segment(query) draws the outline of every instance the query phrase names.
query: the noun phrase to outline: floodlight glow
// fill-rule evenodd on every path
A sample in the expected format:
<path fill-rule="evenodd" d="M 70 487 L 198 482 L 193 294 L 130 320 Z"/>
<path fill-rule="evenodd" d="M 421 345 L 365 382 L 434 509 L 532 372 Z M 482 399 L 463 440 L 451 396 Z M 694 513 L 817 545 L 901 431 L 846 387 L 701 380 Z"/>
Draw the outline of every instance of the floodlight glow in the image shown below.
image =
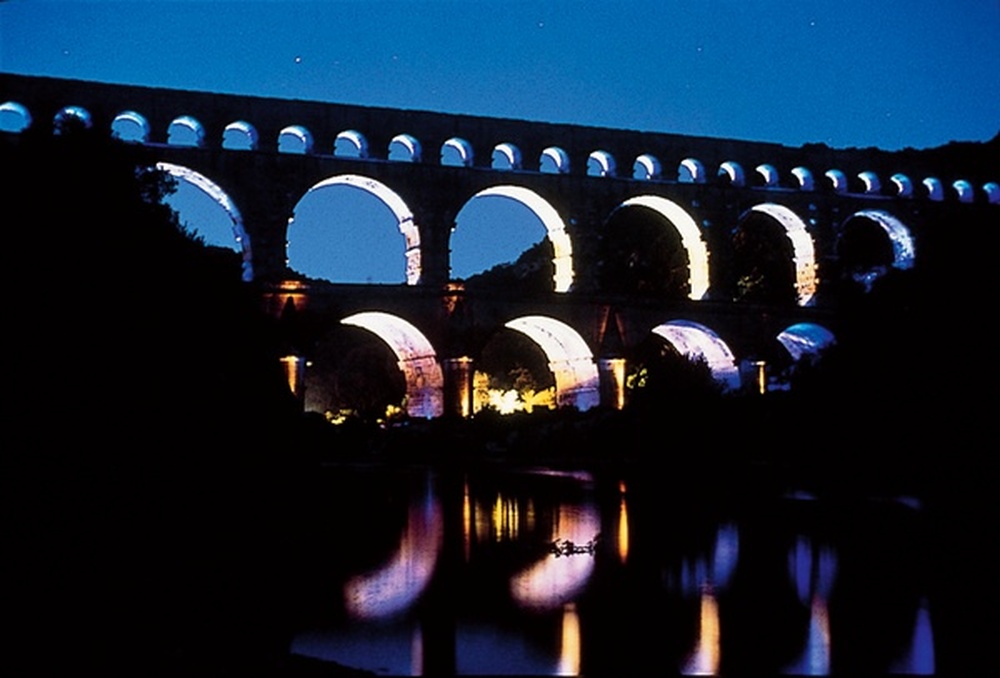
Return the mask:
<path fill-rule="evenodd" d="M 406 383 L 406 409 L 411 417 L 429 418 L 442 416 L 444 410 L 443 387 L 443 373 L 433 347 L 424 335 L 413 325 L 397 316 L 381 312 L 363 312 L 341 319 L 342 324 L 360 327 L 373 333 L 386 343 L 395 354 Z"/>
<path fill-rule="evenodd" d="M 766 203 L 752 207 L 750 211 L 767 215 L 776 221 L 782 226 L 788 239 L 791 243 L 793 248 L 793 262 L 796 274 L 796 288 L 798 306 L 806 306 L 810 305 L 816 292 L 818 282 L 816 274 L 816 265 L 814 244 L 804 222 L 791 210 L 785 206 L 772 203 Z"/>
<path fill-rule="evenodd" d="M 957 180 L 953 182 L 952 187 L 956 192 L 959 202 L 966 203 L 971 203 L 974 199 L 974 190 L 972 184 L 966 180 Z"/>
<path fill-rule="evenodd" d="M 399 230 L 405 240 L 406 278 L 407 285 L 415 285 L 419 282 L 422 270 L 420 236 L 419 227 L 414 223 L 413 214 L 401 197 L 384 184 L 374 179 L 359 175 L 339 175 L 322 180 L 307 191 L 306 195 L 323 188 L 335 186 L 347 186 L 359 189 L 371 194 L 383 202 L 395 216 Z M 294 221 L 294 216 L 289 223 L 289 231 L 291 232 Z M 305 195 L 299 202 L 305 199 Z"/>
<path fill-rule="evenodd" d="M 565 230 L 565 225 L 560 215 L 550 203 L 530 189 L 521 186 L 501 185 L 487 188 L 473 196 L 470 200 L 481 197 L 497 196 L 512 199 L 521 203 L 530 209 L 545 227 L 548 238 L 553 245 L 554 287 L 554 292 L 567 292 L 572 284 L 574 277 L 571 239 Z"/>
<path fill-rule="evenodd" d="M 941 181 L 935 177 L 928 177 L 921 181 L 926 190 L 928 199 L 935 201 L 944 201 L 944 187 Z"/>
<path fill-rule="evenodd" d="M 555 376 L 556 400 L 558 406 L 573 406 L 583 412 L 599 404 L 599 374 L 590 349 L 576 330 L 559 320 L 542 316 L 524 316 L 505 323 L 505 327 L 521 332 L 537 343 L 549 360 L 549 367 Z"/>
<path fill-rule="evenodd" d="M 419 141 L 414 137 L 408 134 L 398 134 L 390 141 L 388 159 L 391 160 L 415 163 L 421 161 L 421 146 Z"/>
<path fill-rule="evenodd" d="M 676 320 L 654 327 L 652 332 L 665 339 L 680 353 L 690 360 L 703 359 L 715 380 L 729 390 L 737 390 L 740 385 L 740 378 L 733 354 L 724 341 L 711 329 L 695 322 L 683 320 Z"/>
<path fill-rule="evenodd" d="M 281 153 L 300 154 L 305 155 L 311 154 L 313 150 L 313 137 L 310 131 L 304 127 L 299 125 L 293 125 L 284 128 L 279 132 L 278 141 L 278 151 Z"/>
<path fill-rule="evenodd" d="M 993 204 L 1000 204 L 1000 184 L 993 182 L 985 183 L 982 188 L 987 197 L 988 203 Z"/>
<path fill-rule="evenodd" d="M 591 153 L 588 158 L 587 169 L 588 176 L 615 176 L 616 172 L 616 164 L 613 156 L 605 150 L 596 150 Z"/>
<path fill-rule="evenodd" d="M 17 102 L 11 101 L 7 101 L 0 105 L 0 131 L 15 133 L 19 133 L 30 127 L 32 120 L 30 113 L 26 107 Z"/>
<path fill-rule="evenodd" d="M 364 135 L 355 130 L 346 130 L 339 133 L 335 139 L 334 148 L 334 155 L 339 157 L 368 158 L 368 142 Z"/>
<path fill-rule="evenodd" d="M 709 276 L 709 253 L 698 226 L 692 217 L 678 204 L 660 196 L 644 195 L 631 198 L 622 203 L 616 210 L 631 206 L 641 206 L 654 211 L 663 216 L 680 234 L 682 245 L 687 252 L 689 265 L 689 298 L 693 300 L 702 300 L 708 292 L 710 283 Z"/>
<path fill-rule="evenodd" d="M 777 339 L 796 362 L 805 357 L 815 357 L 822 351 L 835 343 L 835 338 L 832 332 L 818 324 L 808 323 L 799 323 L 788 327 L 777 335 Z"/>
<path fill-rule="evenodd" d="M 678 182 L 683 183 L 704 183 L 706 178 L 704 167 L 701 161 L 694 158 L 686 158 L 680 162 L 678 173 Z"/>
<path fill-rule="evenodd" d="M 58 135 L 62 130 L 62 126 L 71 119 L 76 120 L 89 130 L 92 126 L 92 117 L 88 110 L 76 105 L 66 107 L 59 111 L 54 118 L 55 131 Z"/>
<path fill-rule="evenodd" d="M 111 125 L 111 131 L 112 137 L 128 142 L 144 144 L 149 143 L 150 133 L 150 126 L 146 118 L 140 114 L 134 111 L 124 111 L 115 117 Z"/>
<path fill-rule="evenodd" d="M 222 148 L 229 150 L 257 150 L 259 137 L 256 128 L 250 123 L 242 120 L 233 122 L 227 125 L 223 131 Z"/>
<path fill-rule="evenodd" d="M 213 242 L 208 244 L 228 247 L 242 253 L 242 279 L 248 282 L 253 279 L 252 253 L 250 240 L 244 228 L 240 212 L 228 195 L 215 183 L 203 175 L 186 167 L 170 163 L 161 162 L 156 164 L 156 169 L 160 170 L 179 180 L 187 182 L 194 186 L 206 194 L 225 211 L 231 222 L 233 243 Z"/>
<path fill-rule="evenodd" d="M 815 181 L 812 172 L 807 168 L 799 166 L 792 169 L 791 173 L 796 179 L 798 181 L 800 190 L 807 191 L 813 191 L 815 187 Z"/>
<path fill-rule="evenodd" d="M 915 260 L 915 241 L 908 228 L 892 215 L 884 211 L 874 210 L 865 210 L 853 214 L 848 220 L 855 218 L 865 218 L 872 221 L 882 228 L 890 240 L 893 250 L 893 267 L 902 270 L 907 270 L 913 267 Z"/>
<path fill-rule="evenodd" d="M 539 171 L 545 173 L 551 173 L 564 174 L 569 172 L 570 168 L 569 158 L 565 150 L 554 146 L 544 149 L 541 155 L 539 163 Z"/>
<path fill-rule="evenodd" d="M 643 154 L 636 157 L 633 167 L 633 178 L 643 180 L 655 180 L 660 178 L 662 174 L 662 167 L 660 161 L 654 156 L 650 154 Z"/>
<path fill-rule="evenodd" d="M 896 189 L 896 195 L 900 197 L 911 197 L 913 194 L 913 184 L 911 179 L 907 175 L 899 173 L 891 175 L 890 180 L 894 185 Z"/>
<path fill-rule="evenodd" d="M 877 174 L 871 171 L 864 171 L 858 174 L 858 178 L 865 184 L 865 194 L 878 194 L 881 190 L 881 182 Z"/>
<path fill-rule="evenodd" d="M 516 146 L 508 142 L 504 142 L 499 144 L 494 148 L 492 156 L 492 168 L 499 170 L 519 170 L 522 166 L 522 157 L 520 149 Z"/>
<path fill-rule="evenodd" d="M 771 188 L 779 185 L 779 174 L 777 170 L 773 165 L 767 164 L 761 164 L 756 167 L 755 170 L 762 178 L 765 187 Z"/>
<path fill-rule="evenodd" d="M 848 183 L 846 175 L 841 171 L 837 169 L 831 169 L 826 172 L 824 176 L 830 180 L 834 192 L 839 193 L 846 193 L 848 189 Z"/>
<path fill-rule="evenodd" d="M 710 586 L 702 589 L 701 598 L 698 639 L 695 647 L 681 671 L 682 675 L 717 675 L 720 663 L 720 629 L 718 603 Z"/>
<path fill-rule="evenodd" d="M 466 140 L 458 137 L 454 137 L 445 141 L 441 149 L 441 156 L 440 161 L 442 165 L 446 165 L 470 167 L 473 163 L 473 150 L 470 143 Z"/>
<path fill-rule="evenodd" d="M 174 119 L 168 126 L 167 137 L 167 145 L 186 147 L 195 147 L 199 148 L 204 145 L 205 135 L 204 128 L 200 121 L 193 117 L 188 115 L 184 115 Z"/>
<path fill-rule="evenodd" d="M 745 176 L 743 168 L 740 164 L 732 161 L 725 161 L 719 166 L 718 176 L 728 176 L 730 184 L 733 186 L 741 187 L 745 185 Z"/>

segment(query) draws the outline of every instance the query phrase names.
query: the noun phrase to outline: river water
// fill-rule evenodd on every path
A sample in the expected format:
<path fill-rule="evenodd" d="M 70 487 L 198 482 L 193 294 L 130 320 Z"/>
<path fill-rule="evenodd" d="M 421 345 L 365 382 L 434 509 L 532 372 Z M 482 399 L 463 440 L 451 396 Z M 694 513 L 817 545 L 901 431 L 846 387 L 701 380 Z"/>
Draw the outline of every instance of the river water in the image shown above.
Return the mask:
<path fill-rule="evenodd" d="M 918 496 L 819 497 L 800 489 L 734 491 L 731 485 L 693 495 L 677 483 L 662 484 L 648 472 L 488 467 L 442 473 L 418 466 L 391 469 L 365 466 L 326 467 L 323 532 L 315 537 L 330 546 L 320 568 L 326 580 L 316 592 L 314 613 L 293 639 L 292 652 L 386 675 L 615 675 L 656 673 L 660 675 L 932 675 L 936 673 L 934 600 L 925 506 Z"/>

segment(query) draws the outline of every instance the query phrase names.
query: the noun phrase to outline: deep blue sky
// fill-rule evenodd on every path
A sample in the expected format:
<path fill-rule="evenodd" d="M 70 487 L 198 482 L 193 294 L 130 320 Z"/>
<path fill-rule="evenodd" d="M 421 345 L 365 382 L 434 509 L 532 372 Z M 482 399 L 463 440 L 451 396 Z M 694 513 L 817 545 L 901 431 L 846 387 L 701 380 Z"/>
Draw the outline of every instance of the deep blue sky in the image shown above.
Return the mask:
<path fill-rule="evenodd" d="M 1000 0 L 700 0 L 639 2 L 455 0 L 280 0 L 249 2 L 181 0 L 0 0 L 0 71 L 131 84 L 453 112 L 792 144 L 820 142 L 836 147 L 925 148 L 953 141 L 985 141 L 1000 132 Z M 323 247 L 304 246 L 337 272 L 319 275 L 346 281 L 401 282 L 404 268 L 399 236 L 391 219 L 375 226 L 347 226 L 345 220 L 363 212 L 360 202 L 340 202 L 338 217 L 316 228 L 342 227 L 356 246 L 393 247 L 387 254 L 356 255 L 328 239 Z M 461 277 L 510 259 L 545 234 L 532 216 L 523 228 L 488 228 L 480 224 L 504 222 L 502 198 L 488 198 L 464 215 L 477 228 L 459 226 L 453 239 L 453 273 Z M 479 209 L 497 211 L 490 223 L 472 213 Z M 301 219 L 289 239 L 306 232 Z M 386 212 L 379 202 L 370 210 Z"/>

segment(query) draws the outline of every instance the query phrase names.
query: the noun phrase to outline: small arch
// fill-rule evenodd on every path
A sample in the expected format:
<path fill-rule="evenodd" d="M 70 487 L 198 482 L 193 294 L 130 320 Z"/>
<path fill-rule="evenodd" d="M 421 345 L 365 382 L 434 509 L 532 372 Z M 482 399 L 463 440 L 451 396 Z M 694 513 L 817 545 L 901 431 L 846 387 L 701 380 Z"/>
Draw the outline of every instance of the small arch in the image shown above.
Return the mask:
<path fill-rule="evenodd" d="M 927 199 L 934 201 L 944 201 L 944 187 L 942 182 L 936 177 L 927 177 L 922 182 L 927 194 Z"/>
<path fill-rule="evenodd" d="M 521 332 L 537 343 L 545 354 L 555 378 L 556 398 L 557 406 L 574 406 L 582 412 L 599 405 L 599 376 L 597 367 L 589 347 L 577 331 L 561 321 L 545 316 L 525 316 L 506 322 L 505 327 Z"/>
<path fill-rule="evenodd" d="M 773 188 L 779 186 L 779 174 L 777 170 L 773 165 L 765 163 L 757 166 L 754 171 L 760 176 L 763 186 L 767 188 Z"/>
<path fill-rule="evenodd" d="M 706 179 L 704 165 L 700 160 L 693 158 L 686 158 L 679 164 L 677 181 L 680 183 L 705 183 Z"/>
<path fill-rule="evenodd" d="M 286 127 L 279 132 L 278 139 L 278 152 L 291 154 L 308 155 L 312 154 L 314 146 L 314 141 L 311 132 L 306 128 L 300 125 L 294 125 Z"/>
<path fill-rule="evenodd" d="M 18 102 L 12 101 L 7 101 L 0 105 L 0 132 L 16 133 L 20 133 L 29 128 L 32 123 L 32 118 L 27 108 Z"/>
<path fill-rule="evenodd" d="M 572 249 L 572 242 L 565 229 L 565 224 L 558 212 L 548 201 L 530 189 L 521 186 L 509 185 L 498 185 L 482 190 L 470 198 L 469 202 L 477 198 L 494 196 L 507 198 L 519 202 L 531 210 L 544 226 L 549 240 L 552 244 L 554 253 L 553 260 L 554 272 L 553 276 L 555 292 L 567 292 L 571 287 L 574 277 Z"/>
<path fill-rule="evenodd" d="M 156 169 L 164 172 L 178 180 L 187 182 L 203 192 L 224 210 L 230 220 L 232 241 L 225 237 L 214 237 L 210 236 L 205 239 L 207 244 L 225 247 L 239 251 L 242 256 L 242 279 L 247 282 L 253 281 L 252 253 L 250 240 L 245 230 L 240 212 L 226 192 L 214 182 L 200 173 L 183 166 L 164 162 L 155 164 Z"/>
<path fill-rule="evenodd" d="M 124 111 L 116 116 L 111 124 L 111 137 L 130 143 L 147 144 L 150 138 L 150 126 L 146 118 L 140 114 L 134 111 Z"/>
<path fill-rule="evenodd" d="M 416 163 L 421 162 L 422 152 L 420 141 L 408 134 L 397 134 L 390 142 L 388 149 L 388 160 L 393 161 Z"/>
<path fill-rule="evenodd" d="M 896 173 L 889 178 L 895 189 L 896 196 L 901 197 L 910 197 L 913 195 L 914 187 L 912 181 L 907 175 L 900 173 Z"/>
<path fill-rule="evenodd" d="M 805 322 L 789 326 L 777 335 L 777 340 L 786 350 L 794 362 L 798 362 L 803 359 L 814 360 L 823 351 L 836 343 L 834 334 L 830 330 L 818 324 Z"/>
<path fill-rule="evenodd" d="M 642 180 L 657 180 L 661 178 L 662 172 L 662 167 L 660 161 L 654 156 L 650 154 L 642 154 L 636 157 L 633 166 L 633 179 Z"/>
<path fill-rule="evenodd" d="M 395 354 L 406 383 L 406 407 L 408 415 L 412 417 L 428 418 L 441 417 L 444 412 L 443 385 L 443 373 L 434 348 L 423 333 L 408 321 L 388 313 L 372 311 L 354 314 L 341 320 L 342 324 L 360 327 L 373 333 L 385 342 Z"/>
<path fill-rule="evenodd" d="M 739 372 L 732 352 L 728 346 L 713 330 L 696 322 L 680 319 L 664 323 L 653 328 L 652 332 L 669 342 L 676 350 L 690 360 L 704 360 L 714 379 L 727 390 L 732 391 L 738 390 L 741 382 Z"/>
<path fill-rule="evenodd" d="M 738 187 L 745 187 L 745 175 L 743 167 L 739 163 L 732 161 L 725 161 L 719 167 L 717 176 L 727 178 L 730 185 Z"/>
<path fill-rule="evenodd" d="M 881 182 L 877 174 L 872 171 L 863 171 L 857 175 L 859 180 L 864 184 L 864 193 L 870 195 L 879 194 L 881 191 Z"/>
<path fill-rule="evenodd" d="M 520 170 L 522 167 L 522 155 L 520 149 L 513 144 L 507 142 L 503 142 L 494 147 L 491 158 L 491 168 L 495 170 Z"/>
<path fill-rule="evenodd" d="M 440 152 L 440 164 L 444 166 L 451 166 L 472 167 L 474 156 L 472 146 L 467 140 L 457 137 L 453 137 L 443 142 Z"/>
<path fill-rule="evenodd" d="M 834 192 L 840 194 L 847 193 L 848 189 L 848 181 L 846 176 L 840 169 L 830 169 L 825 172 L 824 176 L 828 179 L 830 186 Z"/>
<path fill-rule="evenodd" d="M 791 174 L 795 179 L 800 190 L 805 191 L 813 191 L 815 188 L 815 182 L 813 174 L 808 168 L 801 166 L 797 166 L 791 170 Z"/>
<path fill-rule="evenodd" d="M 344 130 L 337 134 L 334 143 L 334 157 L 340 157 L 362 159 L 368 158 L 369 152 L 369 148 L 367 139 L 360 131 L 353 130 Z"/>
<path fill-rule="evenodd" d="M 570 169 L 570 163 L 568 155 L 561 147 L 551 146 L 542 151 L 539 162 L 539 171 L 543 173 L 564 174 L 569 173 Z"/>
<path fill-rule="evenodd" d="M 203 125 L 194 117 L 185 115 L 175 119 L 169 124 L 167 132 L 167 144 L 172 146 L 193 147 L 203 147 L 205 138 L 205 133 Z"/>
<path fill-rule="evenodd" d="M 78 126 L 84 129 L 92 129 L 92 117 L 89 111 L 84 108 L 75 105 L 65 107 L 58 112 L 53 119 L 54 133 L 58 135 L 69 132 L 74 126 Z"/>
<path fill-rule="evenodd" d="M 693 300 L 702 300 L 709 290 L 709 253 L 698 226 L 692 217 L 678 204 L 660 196 L 644 195 L 628 199 L 613 211 L 612 215 L 619 210 L 632 206 L 641 206 L 659 213 L 677 230 L 681 237 L 681 242 L 688 255 L 689 281 L 690 291 L 688 297 Z"/>
<path fill-rule="evenodd" d="M 1000 184 L 993 182 L 989 182 L 983 185 L 983 191 L 987 197 L 988 204 L 1000 204 Z"/>
<path fill-rule="evenodd" d="M 405 242 L 405 248 L 406 282 L 409 286 L 418 284 L 422 272 L 420 232 L 410 209 L 400 196 L 384 184 L 374 179 L 359 175 L 348 174 L 331 177 L 320 182 L 310 188 L 299 202 L 300 204 L 310 193 L 326 187 L 339 186 L 353 187 L 368 193 L 380 200 L 392 213 L 396 220 L 399 231 Z M 289 238 L 289 257 L 293 259 L 297 243 Z M 294 215 L 288 225 L 290 233 L 296 220 Z M 309 275 L 310 271 L 301 271 Z M 294 209 L 298 210 L 298 203 Z"/>
<path fill-rule="evenodd" d="M 230 123 L 224 128 L 222 138 L 222 148 L 228 150 L 257 150 L 258 147 L 259 137 L 257 130 L 251 123 L 242 120 Z"/>
<path fill-rule="evenodd" d="M 973 203 L 975 196 L 975 192 L 973 186 L 969 181 L 962 179 L 953 182 L 952 186 L 960 203 Z"/>
<path fill-rule="evenodd" d="M 616 176 L 616 163 L 614 158 L 609 152 L 602 150 L 595 150 L 588 155 L 587 166 L 587 176 L 611 177 Z"/>

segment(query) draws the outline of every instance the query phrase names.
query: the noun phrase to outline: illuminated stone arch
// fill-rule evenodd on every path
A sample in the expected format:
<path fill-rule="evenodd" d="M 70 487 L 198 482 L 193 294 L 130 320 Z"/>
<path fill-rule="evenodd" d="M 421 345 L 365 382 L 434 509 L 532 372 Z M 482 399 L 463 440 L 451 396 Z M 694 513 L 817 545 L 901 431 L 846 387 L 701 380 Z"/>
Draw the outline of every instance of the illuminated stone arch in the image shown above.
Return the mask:
<path fill-rule="evenodd" d="M 569 157 L 565 150 L 556 146 L 551 146 L 544 149 L 540 155 L 539 164 L 539 172 L 557 174 L 565 174 L 570 172 L 570 162 Z"/>
<path fill-rule="evenodd" d="M 729 184 L 733 186 L 740 187 L 745 186 L 745 175 L 743 167 L 739 163 L 732 161 L 725 161 L 718 168 L 717 176 L 728 178 Z"/>
<path fill-rule="evenodd" d="M 682 183 L 705 183 L 706 177 L 704 166 L 700 160 L 693 158 L 684 158 L 681 162 L 678 168 L 677 182 Z"/>
<path fill-rule="evenodd" d="M 172 146 L 195 147 L 204 147 L 205 133 L 204 128 L 201 122 L 192 116 L 185 115 L 174 119 L 168 126 L 167 135 L 167 144 Z"/>
<path fill-rule="evenodd" d="M 890 178 L 890 182 L 894 185 L 897 197 L 910 197 L 913 195 L 914 187 L 912 181 L 907 175 L 900 173 L 895 173 Z"/>
<path fill-rule="evenodd" d="M 633 164 L 633 178 L 640 180 L 657 180 L 661 178 L 662 174 L 662 166 L 659 160 L 654 156 L 650 154 L 642 154 L 637 156 Z"/>
<path fill-rule="evenodd" d="M 284 153 L 306 155 L 312 154 L 314 146 L 314 142 L 312 134 L 308 129 L 300 125 L 292 125 L 284 128 L 279 132 L 278 139 L 278 153 Z"/>
<path fill-rule="evenodd" d="M 54 116 L 53 123 L 55 134 L 61 134 L 69 130 L 70 127 L 75 124 L 81 126 L 85 129 L 91 129 L 93 124 L 91 115 L 89 111 L 82 107 L 73 105 L 65 107 Z"/>
<path fill-rule="evenodd" d="M 863 171 L 857 175 L 859 180 L 864 184 L 864 194 L 879 194 L 881 191 L 881 182 L 877 174 L 872 171 Z"/>
<path fill-rule="evenodd" d="M 773 188 L 778 186 L 780 178 L 777 170 L 773 165 L 765 163 L 757 166 L 755 169 L 756 174 L 759 176 L 763 186 L 767 188 Z"/>
<path fill-rule="evenodd" d="M 989 182 L 983 185 L 983 190 L 987 198 L 988 203 L 993 204 L 1000 204 L 1000 184 L 993 182 Z"/>
<path fill-rule="evenodd" d="M 840 169 L 830 169 L 825 172 L 824 175 L 828 180 L 833 191 L 842 194 L 848 192 L 848 181 L 846 176 Z"/>
<path fill-rule="evenodd" d="M 422 148 L 418 139 L 408 134 L 397 134 L 389 143 L 387 159 L 393 161 L 416 163 L 421 162 L 422 156 Z"/>
<path fill-rule="evenodd" d="M 545 316 L 524 316 L 505 323 L 505 327 L 521 332 L 538 344 L 546 356 L 555 379 L 556 398 L 557 406 L 572 406 L 584 411 L 599 405 L 599 373 L 589 347 L 576 330 L 561 321 Z"/>
<path fill-rule="evenodd" d="M 846 234 L 852 221 L 858 219 L 865 219 L 877 225 L 887 237 L 892 247 L 892 267 L 902 270 L 907 270 L 913 267 L 916 255 L 914 238 L 906 225 L 887 212 L 879 210 L 863 210 L 853 214 L 845 220 L 843 229 Z"/>
<path fill-rule="evenodd" d="M 803 191 L 813 191 L 815 188 L 815 180 L 811 170 L 802 166 L 797 166 L 790 171 L 798 184 L 799 189 Z"/>
<path fill-rule="evenodd" d="M 740 386 L 740 376 L 733 353 L 725 342 L 713 330 L 696 322 L 680 319 L 661 324 L 653 328 L 652 332 L 667 341 L 681 354 L 690 360 L 703 359 L 715 380 L 727 390 L 737 390 Z"/>
<path fill-rule="evenodd" d="M 419 228 L 414 221 L 412 212 L 400 196 L 384 184 L 374 179 L 359 175 L 348 174 L 331 177 L 316 184 L 306 192 L 306 196 L 315 191 L 326 187 L 343 186 L 359 189 L 376 197 L 391 211 L 397 222 L 398 229 L 405 241 L 406 281 L 408 285 L 415 285 L 419 282 L 422 270 Z M 294 226 L 294 216 L 289 222 L 289 232 Z M 306 198 L 303 196 L 299 203 Z"/>
<path fill-rule="evenodd" d="M 608 176 L 616 176 L 617 171 L 615 159 L 609 152 L 602 150 L 595 150 L 588 155 L 587 168 L 587 175 L 603 177 Z"/>
<path fill-rule="evenodd" d="M 251 123 L 241 120 L 230 123 L 224 128 L 222 138 L 222 148 L 228 150 L 257 150 L 259 141 L 259 136 L 257 130 Z"/>
<path fill-rule="evenodd" d="M 553 247 L 554 291 L 562 293 L 569 291 L 574 279 L 574 272 L 571 240 L 565 229 L 565 224 L 556 209 L 546 200 L 530 189 L 514 185 L 497 185 L 480 191 L 470 198 L 470 202 L 478 198 L 495 196 L 514 200 L 524 205 L 541 221 L 546 231 L 547 236 Z"/>
<path fill-rule="evenodd" d="M 927 177 L 921 182 L 926 192 L 928 199 L 934 201 L 944 201 L 944 186 L 940 179 L 933 177 Z"/>
<path fill-rule="evenodd" d="M 20 133 L 29 128 L 32 123 L 32 117 L 26 106 L 14 101 L 8 101 L 0 104 L 0 132 L 16 133 Z"/>
<path fill-rule="evenodd" d="M 836 343 L 835 336 L 831 331 L 819 324 L 805 322 L 791 325 L 778 334 L 776 338 L 789 354 L 794 362 L 798 362 L 803 359 L 814 360 L 824 350 Z"/>
<path fill-rule="evenodd" d="M 689 283 L 690 287 L 689 298 L 693 300 L 702 300 L 709 290 L 709 253 L 698 226 L 692 217 L 678 204 L 660 196 L 648 195 L 641 195 L 626 200 L 613 211 L 612 215 L 619 210 L 634 206 L 644 207 L 661 215 L 680 235 L 682 245 L 687 252 L 689 264 Z"/>
<path fill-rule="evenodd" d="M 802 219 L 787 207 L 773 203 L 765 203 L 755 206 L 741 216 L 740 222 L 744 221 L 750 214 L 762 214 L 771 218 L 782 227 L 792 247 L 796 299 L 799 306 L 811 305 L 818 283 L 816 272 L 815 246 L 811 235 Z"/>
<path fill-rule="evenodd" d="M 960 203 L 971 203 L 974 201 L 975 193 L 973 186 L 969 181 L 962 179 L 953 182 L 952 187 L 956 194 Z"/>
<path fill-rule="evenodd" d="M 341 320 L 342 324 L 356 326 L 372 332 L 388 345 L 395 355 L 406 382 L 406 412 L 412 417 L 428 418 L 441 417 L 444 411 L 443 386 L 443 373 L 434 349 L 426 337 L 414 326 L 402 318 L 387 313 L 373 311 L 354 314 Z"/>
<path fill-rule="evenodd" d="M 360 132 L 356 130 L 344 130 L 337 134 L 334 144 L 334 156 L 351 158 L 364 159 L 368 157 L 369 149 L 367 138 Z"/>
<path fill-rule="evenodd" d="M 494 147 L 491 159 L 491 168 L 497 170 L 518 170 L 522 169 L 522 155 L 520 149 L 514 144 L 507 142 L 503 142 Z"/>
<path fill-rule="evenodd" d="M 177 180 L 187 182 L 203 192 L 224 210 L 231 222 L 232 240 L 228 242 L 221 238 L 206 238 L 206 244 L 227 247 L 242 253 L 242 279 L 247 282 L 252 281 L 253 275 L 251 243 L 249 238 L 245 231 L 242 218 L 239 210 L 224 190 L 211 180 L 199 173 L 186 167 L 164 162 L 156 163 L 155 168 L 166 173 Z"/>
<path fill-rule="evenodd" d="M 147 144 L 150 138 L 150 126 L 146 118 L 140 114 L 134 111 L 124 111 L 116 116 L 111 123 L 111 137 L 130 143 Z"/>
<path fill-rule="evenodd" d="M 473 166 L 474 157 L 472 145 L 467 140 L 457 137 L 453 137 L 443 142 L 440 153 L 440 164 L 446 166 L 454 166 L 469 167 Z"/>

